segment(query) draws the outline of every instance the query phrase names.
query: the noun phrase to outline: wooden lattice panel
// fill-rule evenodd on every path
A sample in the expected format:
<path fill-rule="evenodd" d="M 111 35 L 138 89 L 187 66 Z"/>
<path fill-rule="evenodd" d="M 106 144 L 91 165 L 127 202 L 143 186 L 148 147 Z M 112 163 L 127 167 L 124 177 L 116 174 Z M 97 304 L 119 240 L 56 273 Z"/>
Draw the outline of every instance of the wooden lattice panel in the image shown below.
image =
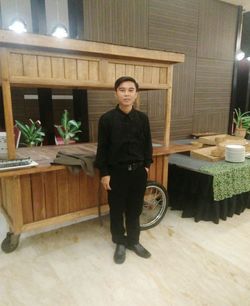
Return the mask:
<path fill-rule="evenodd" d="M 19 79 L 19 81 L 32 78 L 32 80 L 37 79 L 37 83 L 52 80 L 59 81 L 75 81 L 80 82 L 84 81 L 99 82 L 100 80 L 100 60 L 86 57 L 78 57 L 53 55 L 43 54 L 31 54 L 15 52 L 10 52 L 9 57 L 9 71 L 11 80 L 14 81 Z"/>
<path fill-rule="evenodd" d="M 146 64 L 130 63 L 126 64 L 118 62 L 110 61 L 108 64 L 108 72 L 107 76 L 108 78 L 108 82 L 114 83 L 115 80 L 120 77 L 125 75 L 130 76 L 136 79 L 142 88 L 147 87 L 161 86 L 167 88 L 168 86 L 168 82 L 167 78 L 168 68 L 167 66 L 163 67 L 159 65 L 150 64 L 144 63 Z"/>
<path fill-rule="evenodd" d="M 19 85 L 31 83 L 38 85 L 48 85 L 53 86 L 54 84 L 73 87 L 76 86 L 112 88 L 115 80 L 121 76 L 127 75 L 135 78 L 139 83 L 141 88 L 160 88 L 164 89 L 169 87 L 167 75 L 168 75 L 168 65 L 144 62 L 140 63 L 127 60 L 123 61 L 103 58 L 94 58 L 86 56 L 60 55 L 62 54 L 39 52 L 35 51 L 9 50 L 9 71 L 11 83 Z"/>

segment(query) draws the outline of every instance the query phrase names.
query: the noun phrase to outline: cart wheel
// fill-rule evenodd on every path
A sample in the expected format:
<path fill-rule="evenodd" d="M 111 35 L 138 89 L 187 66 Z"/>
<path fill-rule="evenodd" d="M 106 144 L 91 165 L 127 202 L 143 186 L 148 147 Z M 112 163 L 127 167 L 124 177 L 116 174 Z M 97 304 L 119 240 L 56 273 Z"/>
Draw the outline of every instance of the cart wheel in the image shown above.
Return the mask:
<path fill-rule="evenodd" d="M 144 201 L 142 213 L 140 217 L 140 229 L 142 230 L 146 230 L 154 227 L 159 224 L 165 215 L 168 208 L 168 195 L 166 189 L 160 184 L 156 182 L 152 181 L 148 181 L 147 184 L 144 196 Z"/>
<path fill-rule="evenodd" d="M 19 243 L 20 234 L 16 235 L 13 233 L 8 232 L 5 239 L 3 241 L 1 245 L 1 247 L 2 251 L 6 253 L 10 253 L 14 251 L 17 247 Z"/>

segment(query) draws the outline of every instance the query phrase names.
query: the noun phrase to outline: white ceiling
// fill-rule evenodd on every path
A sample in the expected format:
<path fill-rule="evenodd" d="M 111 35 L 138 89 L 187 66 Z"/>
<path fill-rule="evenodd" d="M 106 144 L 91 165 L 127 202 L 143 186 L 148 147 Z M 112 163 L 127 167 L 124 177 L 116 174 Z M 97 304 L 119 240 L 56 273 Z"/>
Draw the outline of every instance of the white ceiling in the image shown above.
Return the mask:
<path fill-rule="evenodd" d="M 250 0 L 221 0 L 224 2 L 230 3 L 236 5 L 240 5 L 244 7 L 242 8 L 246 11 L 250 11 Z"/>

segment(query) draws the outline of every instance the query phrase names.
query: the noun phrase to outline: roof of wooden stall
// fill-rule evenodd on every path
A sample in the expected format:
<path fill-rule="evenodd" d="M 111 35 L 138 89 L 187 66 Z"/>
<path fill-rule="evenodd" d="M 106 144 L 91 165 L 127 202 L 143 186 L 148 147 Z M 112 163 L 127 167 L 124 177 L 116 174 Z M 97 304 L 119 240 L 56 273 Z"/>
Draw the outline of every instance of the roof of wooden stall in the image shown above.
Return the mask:
<path fill-rule="evenodd" d="M 155 50 L 130 47 L 97 42 L 68 39 L 61 39 L 49 36 L 26 33 L 18 34 L 12 31 L 0 30 L 0 46 L 9 47 L 35 47 L 40 49 L 38 50 L 44 50 L 48 49 L 55 50 L 74 51 L 80 54 L 86 54 L 94 56 L 103 56 L 127 59 L 141 60 L 145 61 L 167 63 L 173 64 L 176 63 L 184 62 L 184 54 L 178 53 Z"/>

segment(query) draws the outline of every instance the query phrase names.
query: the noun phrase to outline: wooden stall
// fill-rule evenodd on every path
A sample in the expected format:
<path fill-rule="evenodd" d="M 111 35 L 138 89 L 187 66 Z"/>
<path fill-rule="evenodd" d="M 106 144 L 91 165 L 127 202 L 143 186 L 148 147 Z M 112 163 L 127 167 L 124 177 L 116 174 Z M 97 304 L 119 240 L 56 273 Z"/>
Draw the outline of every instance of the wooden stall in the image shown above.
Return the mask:
<path fill-rule="evenodd" d="M 9 224 L 11 233 L 13 239 L 22 232 L 88 216 L 97 214 L 98 201 L 101 201 L 103 211 L 107 210 L 107 199 L 104 190 L 98 198 L 98 191 L 100 187 L 98 172 L 93 178 L 88 176 L 83 172 L 74 175 L 64 166 L 50 164 L 59 148 L 54 146 L 15 149 L 14 129 L 12 108 L 11 87 L 81 88 L 88 89 L 113 89 L 114 80 L 123 75 L 128 75 L 133 77 L 139 82 L 141 90 L 166 89 L 166 112 L 164 144 L 161 148 L 154 149 L 154 163 L 150 170 L 149 178 L 167 186 L 167 156 L 170 151 L 169 144 L 172 86 L 173 64 L 183 62 L 184 54 L 136 48 L 100 43 L 68 39 L 62 40 L 52 37 L 24 33 L 20 35 L 13 32 L 0 30 L 0 36 L 0 70 L 0 74 L 3 96 L 5 123 L 7 135 L 8 155 L 9 159 L 29 156 L 39 163 L 38 167 L 0 172 L 1 185 L 0 192 L 0 206 Z M 96 149 L 96 144 L 78 144 L 93 153 Z"/>

